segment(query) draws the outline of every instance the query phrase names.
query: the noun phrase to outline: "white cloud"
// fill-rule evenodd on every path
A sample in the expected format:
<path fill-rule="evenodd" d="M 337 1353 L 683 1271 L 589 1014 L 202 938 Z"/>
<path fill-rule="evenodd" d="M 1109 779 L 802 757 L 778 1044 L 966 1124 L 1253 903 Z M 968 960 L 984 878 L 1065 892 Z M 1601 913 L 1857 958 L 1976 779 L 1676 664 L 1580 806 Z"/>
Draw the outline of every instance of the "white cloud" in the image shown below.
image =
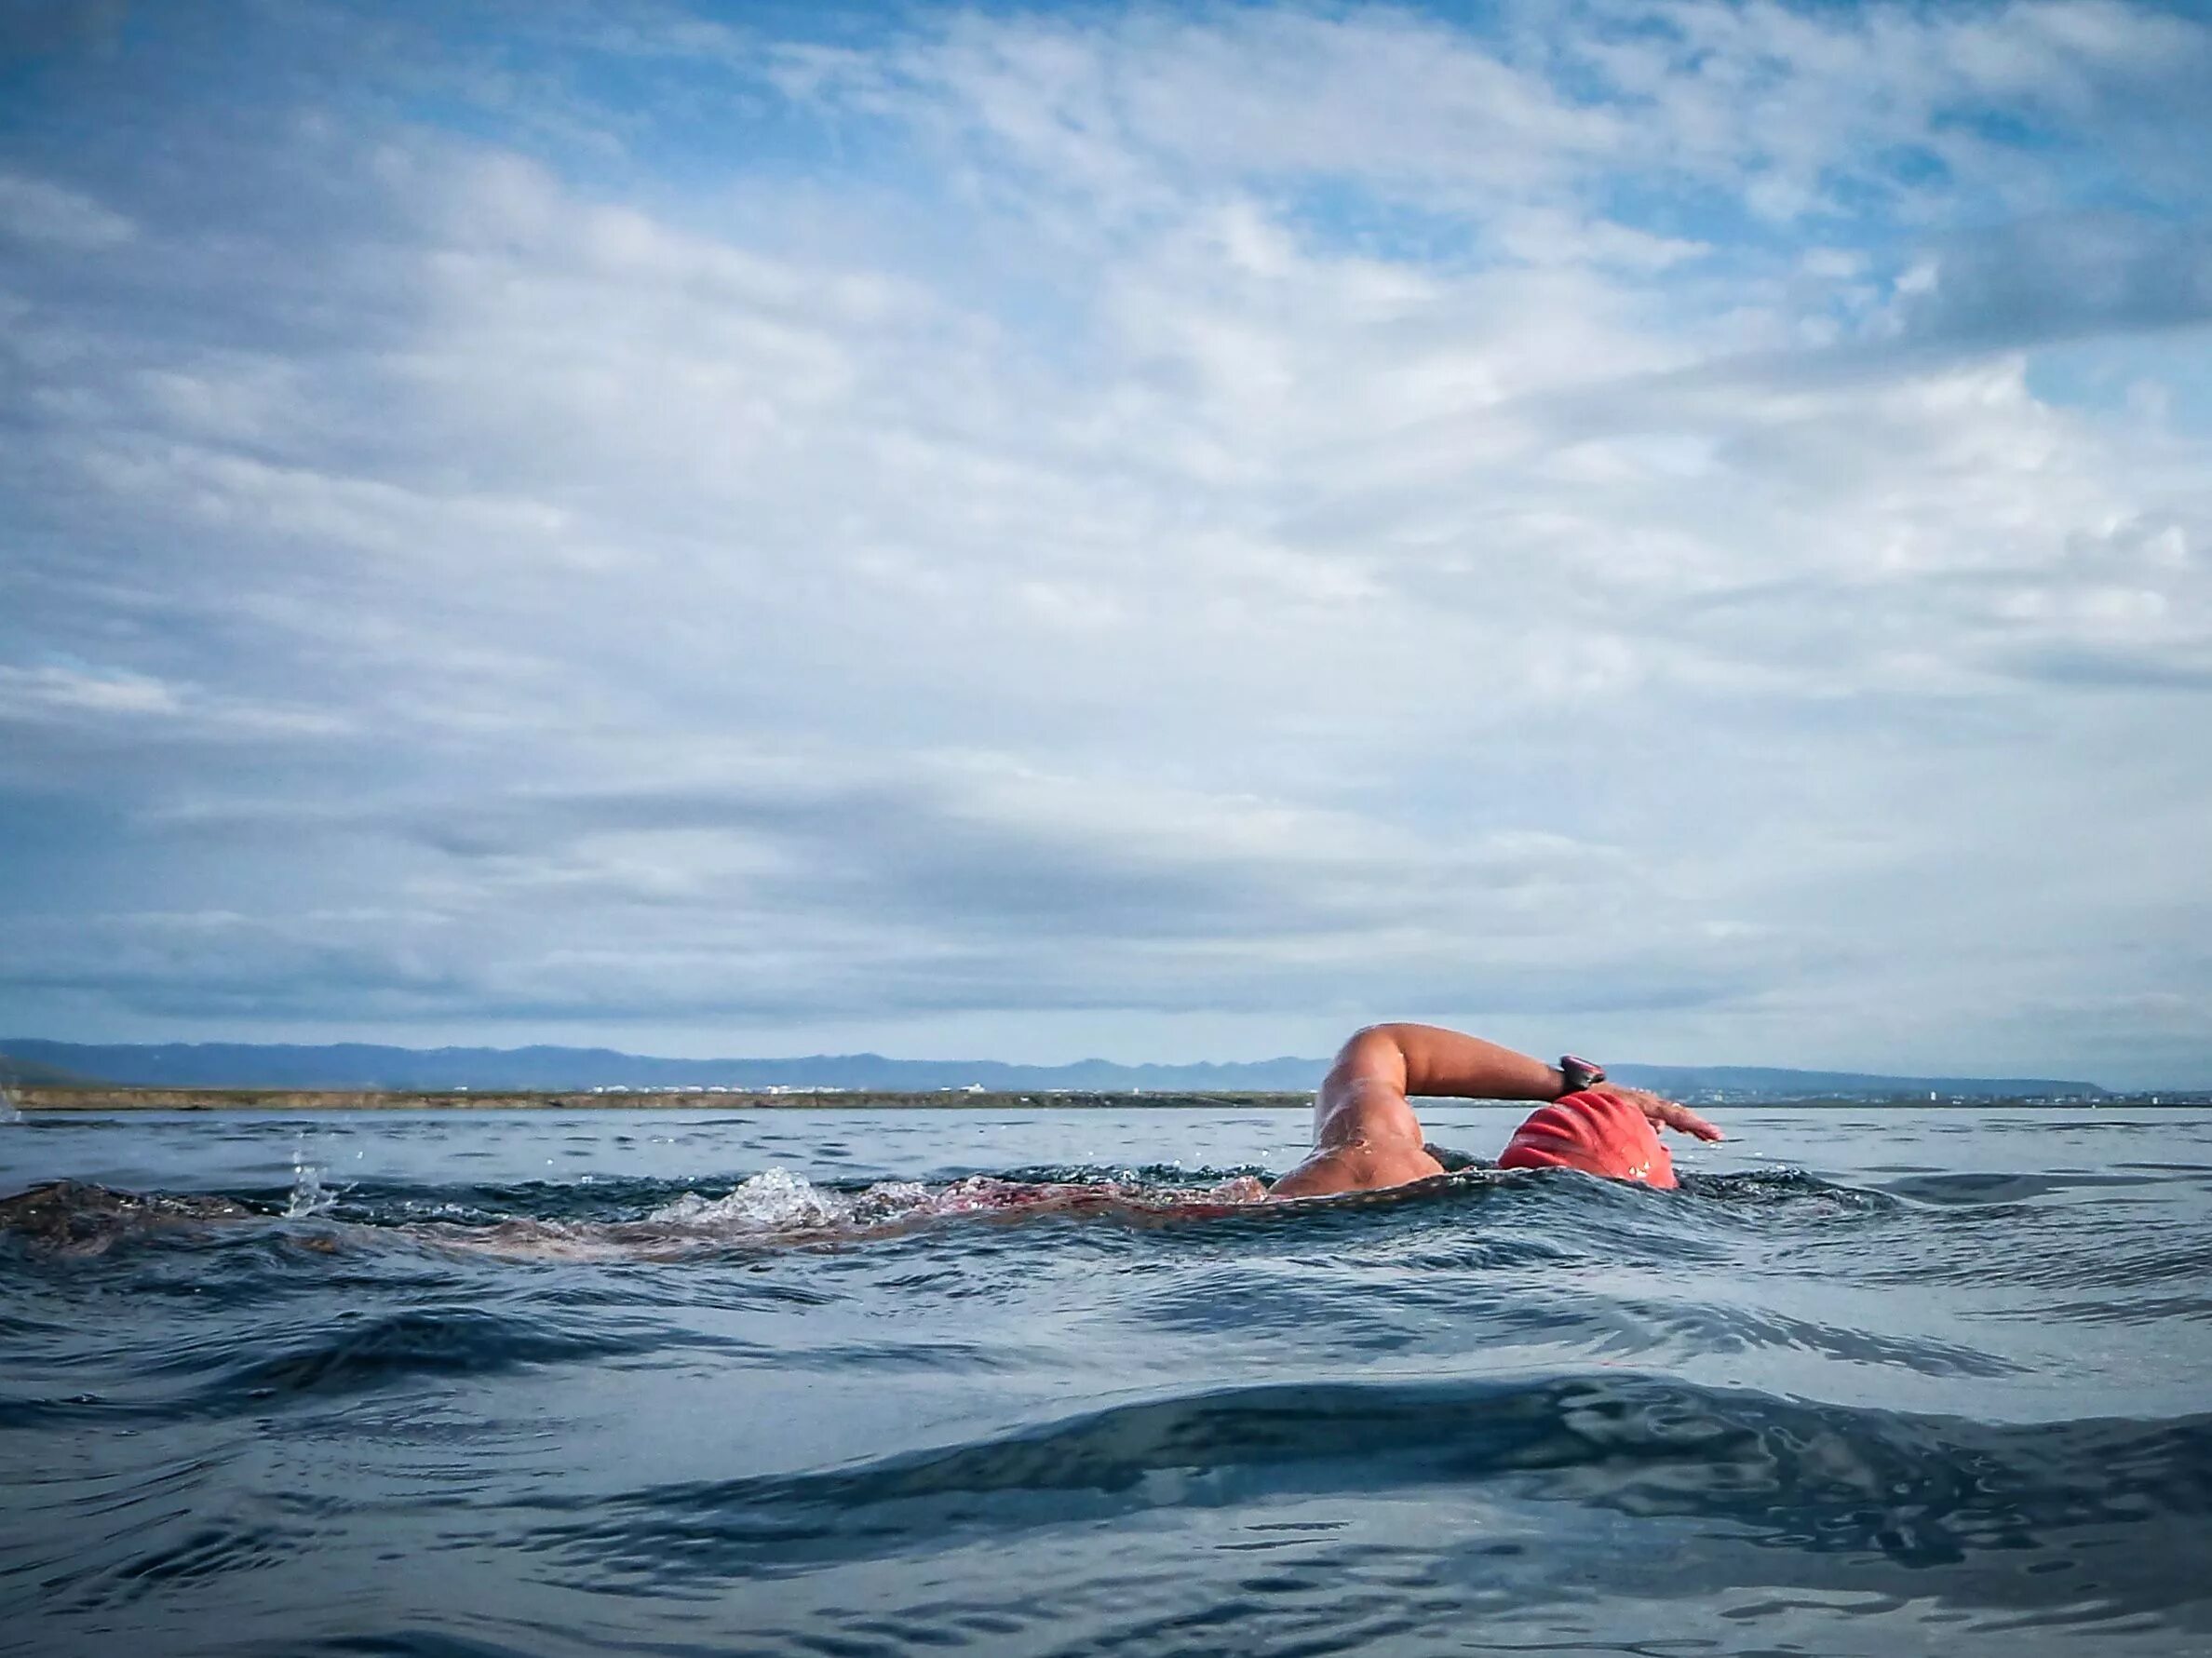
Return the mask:
<path fill-rule="evenodd" d="M 28 667 L 0 664 L 0 722 L 55 725 L 76 729 L 155 729 L 165 741 L 209 737 L 247 740 L 294 735 L 330 735 L 343 729 L 343 722 L 329 714 L 204 693 L 199 687 L 181 685 L 133 670 L 50 664 Z"/>
<path fill-rule="evenodd" d="M 19 718 L 36 711 L 166 716 L 180 712 L 182 706 L 175 689 L 149 676 L 125 671 L 105 674 L 51 666 L 37 668 L 0 667 L 0 718 L 12 712 Z"/>
<path fill-rule="evenodd" d="M 134 270 L 101 263 L 112 239 L 46 234 L 7 256 L 15 529 L 0 586 L 0 715 L 30 744 L 4 777 L 119 803 L 141 842 L 89 845 L 69 893 L 0 890 L 3 911 L 36 923 L 10 991 L 90 1031 L 357 1019 L 577 1033 L 863 1031 L 873 1046 L 935 1049 L 946 1020 L 1022 1056 L 1040 1040 L 1126 1053 L 1178 1017 L 1227 1021 L 1262 1049 L 1322 1047 L 1342 1020 L 1401 1012 L 1504 1023 L 1506 1035 L 1667 1058 L 2092 1069 L 2130 1064 L 2120 1030 L 2192 1055 L 2156 994 L 2202 994 L 2201 906 L 2169 894 L 2212 799 L 2212 761 L 2174 722 L 2212 679 L 2205 441 L 2158 416 L 2052 407 L 2030 389 L 2036 343 L 2179 320 L 2131 227 L 2084 249 L 2075 173 L 1997 135 L 1996 115 L 2061 125 L 2065 154 L 2134 168 L 2141 107 L 2178 110 L 2205 31 L 2117 5 L 1814 13 L 1689 4 L 1525 8 L 1487 37 L 1405 11 L 932 15 L 869 49 L 740 41 L 718 29 L 548 33 L 560 96 L 506 88 L 472 138 L 400 126 L 379 105 L 284 113 L 298 153 L 226 152 L 251 189 L 187 210 L 133 195 L 128 145 L 51 185 L 85 222 L 128 226 Z M 2051 236 L 2120 298 L 2057 309 L 1952 222 L 1985 210 L 2037 215 L 1998 250 Z M 645 97 L 592 104 L 595 52 L 729 125 L 708 173 Z M 148 844 L 187 902 L 110 903 L 101 886 Z M 256 748 L 252 766 L 128 735 L 156 725 Z"/>
<path fill-rule="evenodd" d="M 130 220 L 87 195 L 44 180 L 11 171 L 0 171 L 0 235 L 29 242 L 51 244 L 74 252 L 104 250 L 130 241 L 135 231 Z"/>

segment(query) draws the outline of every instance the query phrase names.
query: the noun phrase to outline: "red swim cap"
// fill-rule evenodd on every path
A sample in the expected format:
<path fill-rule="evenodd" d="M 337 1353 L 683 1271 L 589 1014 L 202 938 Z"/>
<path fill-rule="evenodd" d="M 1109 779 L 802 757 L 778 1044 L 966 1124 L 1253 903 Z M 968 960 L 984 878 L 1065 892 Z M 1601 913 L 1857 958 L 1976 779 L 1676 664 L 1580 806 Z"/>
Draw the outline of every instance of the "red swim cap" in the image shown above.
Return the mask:
<path fill-rule="evenodd" d="M 1567 1095 L 1531 1113 L 1516 1132 L 1498 1163 L 1502 1168 L 1570 1167 L 1610 1178 L 1639 1181 L 1654 1187 L 1670 1188 L 1677 1186 L 1669 1153 L 1640 1110 L 1614 1096 L 1592 1090 Z"/>

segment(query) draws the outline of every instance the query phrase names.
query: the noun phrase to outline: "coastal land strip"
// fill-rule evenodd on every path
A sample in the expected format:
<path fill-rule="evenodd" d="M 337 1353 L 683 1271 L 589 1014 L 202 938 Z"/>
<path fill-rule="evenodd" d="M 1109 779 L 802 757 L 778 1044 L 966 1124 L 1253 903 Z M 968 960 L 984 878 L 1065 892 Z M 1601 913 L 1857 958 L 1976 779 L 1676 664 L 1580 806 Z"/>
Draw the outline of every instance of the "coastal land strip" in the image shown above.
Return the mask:
<path fill-rule="evenodd" d="M 0 1116 L 10 1104 L 25 1112 L 276 1112 L 546 1110 L 647 1111 L 875 1110 L 1308 1110 L 1315 1098 L 1311 1091 L 976 1091 L 635 1089 L 624 1092 L 501 1090 L 408 1090 L 18 1085 L 0 1091 Z M 1801 1109 L 2094 1109 L 2206 1106 L 2212 1099 L 2199 1090 L 2184 1094 L 2106 1096 L 2095 1101 L 2041 1097 L 1810 1096 L 1698 1095 L 1693 1101 L 1706 1108 Z"/>
<path fill-rule="evenodd" d="M 495 1090 L 411 1091 L 19 1085 L 8 1090 L 16 1105 L 25 1112 L 257 1111 L 287 1112 L 336 1111 L 941 1109 L 1149 1109 L 1310 1108 L 1314 1096 L 1309 1092 L 1072 1092 L 870 1091 L 632 1090 L 625 1092 Z"/>

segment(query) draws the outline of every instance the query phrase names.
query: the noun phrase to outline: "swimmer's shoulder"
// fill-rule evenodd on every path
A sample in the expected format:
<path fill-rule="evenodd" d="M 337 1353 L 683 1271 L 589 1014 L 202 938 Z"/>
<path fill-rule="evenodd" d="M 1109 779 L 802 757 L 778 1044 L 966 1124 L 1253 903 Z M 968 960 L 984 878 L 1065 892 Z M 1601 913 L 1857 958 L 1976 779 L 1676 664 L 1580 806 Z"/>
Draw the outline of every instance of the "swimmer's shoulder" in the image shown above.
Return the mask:
<path fill-rule="evenodd" d="M 1275 1184 L 1269 1194 L 1271 1198 L 1314 1197 L 1387 1189 L 1438 1176 L 1446 1171 L 1443 1165 L 1422 1145 L 1393 1141 L 1378 1144 L 1358 1140 L 1321 1149 Z"/>

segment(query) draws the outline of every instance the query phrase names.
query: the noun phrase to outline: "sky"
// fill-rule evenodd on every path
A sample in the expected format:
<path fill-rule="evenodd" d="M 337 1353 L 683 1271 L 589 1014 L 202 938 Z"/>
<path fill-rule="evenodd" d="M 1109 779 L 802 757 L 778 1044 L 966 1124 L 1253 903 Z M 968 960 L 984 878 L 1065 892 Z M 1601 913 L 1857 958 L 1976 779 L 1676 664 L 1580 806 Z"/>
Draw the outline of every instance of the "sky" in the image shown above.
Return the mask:
<path fill-rule="evenodd" d="M 179 6 L 0 6 L 0 1033 L 64 1039 L 606 1044 L 640 1052 L 1188 1060 L 1325 1053 L 1365 1021 L 1437 1019 L 1547 1056 L 2081 1077 L 2115 1085 L 2212 1083 L 2212 7 L 2084 0 L 1934 5 L 1506 0 L 1497 5 L 909 7 L 275 0 Z"/>

